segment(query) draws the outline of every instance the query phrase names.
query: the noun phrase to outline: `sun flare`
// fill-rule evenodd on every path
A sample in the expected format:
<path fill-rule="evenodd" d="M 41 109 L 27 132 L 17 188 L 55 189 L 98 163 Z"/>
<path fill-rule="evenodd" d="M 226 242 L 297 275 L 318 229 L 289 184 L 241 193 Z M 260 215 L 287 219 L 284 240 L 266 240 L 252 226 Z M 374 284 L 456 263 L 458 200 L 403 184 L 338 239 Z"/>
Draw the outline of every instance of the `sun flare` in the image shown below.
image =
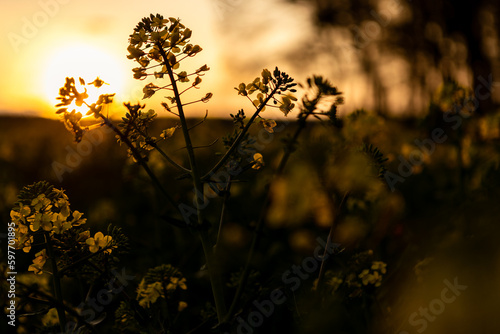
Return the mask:
<path fill-rule="evenodd" d="M 96 102 L 100 94 L 107 94 L 116 93 L 118 96 L 122 91 L 124 86 L 125 72 L 122 60 L 108 52 L 101 50 L 89 45 L 81 44 L 74 44 L 65 46 L 54 52 L 47 61 L 43 78 L 43 84 L 45 95 L 51 105 L 58 103 L 55 97 L 58 97 L 59 89 L 64 85 L 66 77 L 74 77 L 78 89 L 84 91 L 84 87 L 77 85 L 80 77 L 84 79 L 86 83 L 90 83 L 98 77 L 106 83 L 98 89 L 91 85 L 84 86 L 89 96 L 87 100 L 89 104 Z M 86 110 L 85 106 L 79 107 L 75 107 L 75 109 L 85 115 Z"/>

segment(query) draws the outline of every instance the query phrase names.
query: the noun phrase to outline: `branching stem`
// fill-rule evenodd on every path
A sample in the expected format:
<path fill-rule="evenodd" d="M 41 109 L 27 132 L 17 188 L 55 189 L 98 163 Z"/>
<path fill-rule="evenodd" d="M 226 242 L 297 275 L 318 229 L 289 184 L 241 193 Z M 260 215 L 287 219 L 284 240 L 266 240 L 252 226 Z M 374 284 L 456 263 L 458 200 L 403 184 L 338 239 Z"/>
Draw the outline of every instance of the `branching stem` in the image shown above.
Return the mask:
<path fill-rule="evenodd" d="M 272 97 L 277 91 L 278 87 L 276 86 L 267 97 L 260 105 L 245 126 L 238 136 L 224 155 L 208 173 L 202 177 L 202 180 L 207 180 L 223 166 L 238 147 L 254 121 Z"/>
<path fill-rule="evenodd" d="M 196 206 L 200 238 L 205 256 L 207 267 L 209 274 L 210 280 L 219 322 L 221 322 L 226 313 L 226 307 L 224 299 L 223 286 L 220 278 L 219 267 L 217 260 L 214 255 L 208 232 L 204 227 L 205 221 L 203 209 L 204 207 L 204 191 L 195 158 L 193 145 L 190 137 L 189 130 L 183 108 L 183 106 L 172 67 L 165 52 L 160 43 L 157 44 L 159 51 L 163 59 L 170 80 L 172 84 L 174 95 L 183 133 L 189 160 L 193 185 L 195 190 Z"/>
<path fill-rule="evenodd" d="M 59 319 L 60 328 L 63 333 L 66 329 L 66 321 L 67 323 L 64 307 L 60 306 L 64 304 L 64 299 L 62 295 L 60 276 L 58 271 L 57 262 L 53 249 L 52 241 L 49 232 L 45 232 L 44 235 L 46 244 L 46 248 L 51 265 L 52 269 L 54 287 L 54 291 L 55 297 L 58 301 L 58 305 L 56 305 L 56 308 Z"/>

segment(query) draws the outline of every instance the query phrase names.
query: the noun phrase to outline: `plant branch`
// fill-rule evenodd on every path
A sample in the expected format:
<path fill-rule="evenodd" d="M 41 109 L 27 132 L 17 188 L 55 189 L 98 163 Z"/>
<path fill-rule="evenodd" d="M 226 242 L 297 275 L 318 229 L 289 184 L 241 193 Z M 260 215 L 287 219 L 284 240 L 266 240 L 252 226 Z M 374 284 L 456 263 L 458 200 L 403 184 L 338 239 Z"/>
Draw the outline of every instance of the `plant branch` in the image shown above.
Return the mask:
<path fill-rule="evenodd" d="M 182 171 L 190 173 L 191 171 L 190 169 L 186 168 L 181 165 L 177 163 L 173 160 L 154 142 L 149 142 L 148 144 L 155 148 L 169 163 L 178 169 Z"/>
<path fill-rule="evenodd" d="M 330 245 L 333 240 L 334 231 L 336 226 L 338 225 L 337 222 L 345 206 L 346 201 L 349 196 L 349 190 L 344 195 L 342 199 L 338 209 L 335 214 L 329 232 L 323 256 L 321 262 L 320 271 L 318 277 L 317 287 L 317 291 L 320 291 L 325 273 L 326 263 L 326 256 Z"/>
<path fill-rule="evenodd" d="M 236 292 L 224 321 L 224 322 L 228 322 L 235 311 L 247 283 L 250 272 L 250 264 L 256 251 L 267 214 L 271 201 L 270 183 L 268 184 L 266 197 L 255 229 L 254 234 L 245 266 Z M 285 148 L 283 156 L 279 164 L 275 174 L 274 179 L 278 178 L 283 174 L 285 166 L 290 156 L 293 152 L 293 148 L 306 124 L 307 117 L 312 113 L 306 112 L 303 117 L 299 117 L 299 126 Z"/>
<path fill-rule="evenodd" d="M 28 290 L 29 292 L 37 295 L 46 299 L 46 302 L 39 300 L 36 301 L 47 303 L 47 302 L 63 309 L 70 314 L 76 318 L 77 318 L 79 323 L 83 323 L 92 333 L 96 333 L 95 329 L 92 325 L 85 321 L 85 318 L 80 315 L 77 311 L 63 303 L 51 296 L 24 283 L 17 281 L 16 284 L 21 286 Z M 66 328 L 64 328 L 63 333 L 66 333 Z M 27 297 L 33 299 L 33 297 Z"/>
<path fill-rule="evenodd" d="M 214 254 L 218 253 L 217 252 L 217 247 L 219 244 L 221 234 L 222 226 L 224 221 L 226 209 L 226 205 L 230 195 L 231 181 L 231 176 L 229 176 L 228 184 L 227 185 L 225 190 L 224 188 L 224 194 L 221 211 L 218 230 L 216 240 L 213 249 Z"/>
<path fill-rule="evenodd" d="M 57 266 L 57 263 L 53 249 L 52 243 L 49 232 L 44 232 L 44 235 L 46 243 L 46 248 L 51 264 L 53 276 L 54 292 L 56 298 L 59 303 L 56 306 L 61 331 L 64 332 L 66 328 L 66 323 L 67 321 L 65 311 L 63 307 L 59 304 L 64 304 L 64 299 L 62 295 L 61 285 L 60 278 Z"/>
<path fill-rule="evenodd" d="M 178 164 L 169 157 L 157 144 L 157 142 L 151 140 L 147 140 L 147 144 L 151 145 L 153 147 L 171 164 L 175 167 L 181 170 L 181 171 L 190 172 L 190 170 Z M 149 138 L 149 134 L 145 133 L 134 124 L 134 129 L 140 133 L 140 134 L 146 138 Z"/>
<path fill-rule="evenodd" d="M 59 271 L 59 275 L 62 275 L 69 270 L 77 266 L 81 263 L 85 262 L 90 259 L 105 251 L 112 248 L 114 246 L 107 246 L 105 247 L 100 249 L 96 252 L 85 256 L 73 262 L 69 265 L 65 267 L 64 267 Z"/>
<path fill-rule="evenodd" d="M 188 129 L 189 131 L 205 122 L 208 116 L 208 110 L 206 110 L 206 113 L 203 119 L 199 122 L 192 126 Z"/>
<path fill-rule="evenodd" d="M 245 135 L 256 118 L 272 97 L 277 91 L 278 87 L 275 87 L 257 109 L 233 143 L 223 156 L 210 171 L 203 176 L 201 180 L 205 180 L 211 177 L 215 173 L 226 163 L 229 158 L 238 147 L 243 139 Z"/>
<path fill-rule="evenodd" d="M 219 323 L 226 313 L 226 307 L 224 299 L 223 286 L 220 278 L 219 267 L 213 252 L 208 232 L 204 227 L 205 223 L 203 208 L 204 203 L 203 187 L 195 159 L 193 146 L 191 140 L 188 127 L 178 89 L 172 67 L 169 62 L 167 55 L 162 47 L 161 43 L 156 43 L 161 55 L 173 88 L 175 98 L 185 142 L 190 164 L 192 181 L 195 189 L 196 206 L 198 222 L 198 226 L 200 226 L 199 233 L 200 238 L 204 252 L 209 275 Z"/>
<path fill-rule="evenodd" d="M 153 183 L 167 199 L 174 208 L 178 210 L 178 207 L 176 203 L 170 195 L 161 184 L 156 176 L 151 170 L 140 154 L 135 147 L 125 135 L 107 118 L 103 115 L 99 113 L 99 115 L 103 120 L 107 126 L 111 128 L 120 138 L 120 140 L 126 144 L 131 150 L 132 154 L 138 163 L 146 172 L 153 182 Z"/>

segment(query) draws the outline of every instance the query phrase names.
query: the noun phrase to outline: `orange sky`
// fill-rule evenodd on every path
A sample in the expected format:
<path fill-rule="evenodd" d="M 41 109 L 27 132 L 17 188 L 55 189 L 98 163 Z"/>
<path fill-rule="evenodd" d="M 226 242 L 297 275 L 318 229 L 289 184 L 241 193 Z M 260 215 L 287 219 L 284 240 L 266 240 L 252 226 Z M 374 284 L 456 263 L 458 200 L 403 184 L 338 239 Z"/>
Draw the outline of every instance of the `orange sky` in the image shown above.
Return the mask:
<path fill-rule="evenodd" d="M 137 1 L 59 0 L 25 0 L 16 2 L 3 3 L 0 18 L 2 22 L 0 43 L 3 51 L 0 57 L 0 112 L 17 113 L 31 112 L 37 115 L 52 117 L 59 87 L 63 85 L 65 76 L 82 76 L 89 82 L 97 75 L 110 84 L 106 89 L 117 94 L 116 102 L 130 101 L 137 102 L 142 96 L 142 87 L 148 82 L 133 80 L 131 69 L 136 65 L 126 58 L 127 53 L 128 37 L 139 20 L 151 13 L 160 13 L 167 17 L 179 17 L 185 25 L 193 30 L 191 42 L 202 46 L 203 51 L 184 65 L 195 69 L 206 63 L 211 69 L 205 76 L 200 90 L 193 92 L 202 97 L 207 92 L 215 93 L 213 99 L 206 105 L 193 104 L 190 115 L 201 116 L 207 109 L 212 116 L 224 116 L 241 108 L 250 109 L 248 101 L 237 95 L 233 88 L 243 81 L 248 82 L 260 74 L 262 68 L 273 68 L 277 65 L 298 80 L 304 80 L 307 75 L 320 73 L 331 79 L 345 94 L 349 109 L 366 104 L 366 90 L 356 77 L 360 70 L 354 61 L 341 62 L 330 54 L 316 57 L 315 62 L 299 65 L 289 60 L 294 57 L 293 51 L 313 35 L 309 9 L 303 5 L 279 1 L 254 0 L 250 2 L 241 0 L 194 0 L 186 1 L 156 0 L 144 2 Z M 142 101 L 150 108 L 157 108 L 159 99 Z M 122 108 L 118 102 L 113 110 L 120 113 Z M 405 64 L 393 64 L 397 71 Z M 340 33 L 335 43 L 346 37 Z"/>

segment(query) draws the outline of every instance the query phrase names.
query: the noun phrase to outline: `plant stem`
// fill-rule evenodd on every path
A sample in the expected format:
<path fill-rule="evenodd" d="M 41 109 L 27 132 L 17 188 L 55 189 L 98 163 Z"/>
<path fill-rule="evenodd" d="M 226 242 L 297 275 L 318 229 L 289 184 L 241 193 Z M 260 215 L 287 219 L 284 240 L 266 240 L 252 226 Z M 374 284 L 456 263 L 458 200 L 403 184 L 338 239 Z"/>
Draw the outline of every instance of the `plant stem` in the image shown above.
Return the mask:
<path fill-rule="evenodd" d="M 51 264 L 53 277 L 54 289 L 54 293 L 57 300 L 60 304 L 64 304 L 64 300 L 62 295 L 61 284 L 57 264 L 53 250 L 53 248 L 49 233 L 45 231 L 44 235 L 46 243 L 46 248 Z M 60 305 L 56 305 L 56 309 L 58 314 L 60 328 L 63 333 L 66 329 L 66 317 L 64 308 Z"/>
<path fill-rule="evenodd" d="M 224 299 L 224 295 L 222 282 L 220 278 L 219 268 L 217 260 L 214 256 L 213 251 L 208 232 L 204 227 L 205 221 L 203 209 L 205 204 L 204 201 L 204 191 L 195 159 L 194 151 L 189 132 L 189 130 L 184 112 L 182 103 L 172 67 L 170 64 L 164 49 L 159 42 L 157 46 L 162 57 L 172 86 L 183 133 L 189 160 L 193 185 L 194 185 L 196 206 L 199 229 L 199 235 L 202 245 L 205 257 L 216 308 L 219 323 L 226 313 L 226 307 Z"/>
<path fill-rule="evenodd" d="M 59 307 L 78 319 L 78 323 L 82 323 L 89 331 L 93 333 L 97 333 L 94 327 L 85 320 L 85 318 L 80 315 L 77 311 L 56 299 L 52 296 L 32 287 L 32 286 L 25 284 L 21 282 L 17 281 L 16 283 L 26 289 L 31 294 L 37 295 L 44 298 L 51 304 L 53 304 Z M 67 333 L 66 328 L 65 327 L 63 333 Z M 33 299 L 33 297 L 27 297 Z M 36 300 L 39 301 L 41 300 Z"/>
<path fill-rule="evenodd" d="M 271 201 L 270 183 L 268 184 L 266 197 L 255 229 L 254 234 L 245 266 L 236 292 L 224 321 L 224 322 L 228 322 L 234 313 L 247 283 L 250 272 L 250 264 L 256 251 L 264 224 Z M 285 148 L 285 152 L 276 171 L 274 178 L 275 179 L 279 177 L 283 174 L 285 166 L 290 156 L 293 152 L 293 148 L 306 124 L 306 119 L 312 113 L 308 112 L 301 118 L 299 118 L 299 126 Z"/>
<path fill-rule="evenodd" d="M 337 221 L 339 218 L 345 205 L 346 201 L 349 196 L 349 190 L 344 195 L 332 221 L 332 225 L 331 225 L 327 239 L 327 241 L 321 262 L 320 271 L 318 277 L 317 287 L 317 291 L 320 291 L 321 286 L 323 282 L 324 274 L 325 276 L 326 260 L 326 256 L 329 249 L 329 244 L 333 241 L 333 237 L 335 228 L 338 224 Z"/>
<path fill-rule="evenodd" d="M 159 147 L 155 141 L 147 141 L 147 143 L 157 150 L 170 164 L 184 172 L 190 172 L 190 170 L 178 164 L 174 161 Z M 140 129 L 134 124 L 134 129 L 146 138 L 150 137 Z"/>
<path fill-rule="evenodd" d="M 60 272 L 59 270 L 59 275 L 61 275 L 65 273 L 67 271 L 79 265 L 84 262 L 88 261 L 89 260 L 93 257 L 109 249 L 111 247 L 106 246 L 106 247 L 99 249 L 97 252 L 93 253 L 90 254 L 80 258 L 69 265 L 65 267 L 61 268 Z"/>
<path fill-rule="evenodd" d="M 233 152 L 237 149 L 250 127 L 253 123 L 255 119 L 273 96 L 276 92 L 278 90 L 278 86 L 276 86 L 267 97 L 255 112 L 249 120 L 243 129 L 228 150 L 224 155 L 210 171 L 202 177 L 202 180 L 207 180 L 223 166 L 227 161 Z"/>
<path fill-rule="evenodd" d="M 148 143 L 152 146 L 168 161 L 171 165 L 182 171 L 190 173 L 191 171 L 188 169 L 180 165 L 171 159 L 156 143 L 152 142 L 153 143 Z"/>
<path fill-rule="evenodd" d="M 226 187 L 224 190 L 224 194 L 221 211 L 219 222 L 219 225 L 216 239 L 215 243 L 213 247 L 213 251 L 216 256 L 217 253 L 217 247 L 219 244 L 220 239 L 221 235 L 222 227 L 224 221 L 226 209 L 226 205 L 230 195 L 231 182 L 231 178 L 230 176 Z"/>
<path fill-rule="evenodd" d="M 167 199 L 171 204 L 174 208 L 178 210 L 178 207 L 176 203 L 170 195 L 161 184 L 156 176 L 151 170 L 140 154 L 134 146 L 130 141 L 108 118 L 101 114 L 99 115 L 103 120 L 107 126 L 111 128 L 120 138 L 120 140 L 126 144 L 130 149 L 134 158 L 135 158 L 137 162 L 146 172 L 151 179 L 153 183 Z"/>

